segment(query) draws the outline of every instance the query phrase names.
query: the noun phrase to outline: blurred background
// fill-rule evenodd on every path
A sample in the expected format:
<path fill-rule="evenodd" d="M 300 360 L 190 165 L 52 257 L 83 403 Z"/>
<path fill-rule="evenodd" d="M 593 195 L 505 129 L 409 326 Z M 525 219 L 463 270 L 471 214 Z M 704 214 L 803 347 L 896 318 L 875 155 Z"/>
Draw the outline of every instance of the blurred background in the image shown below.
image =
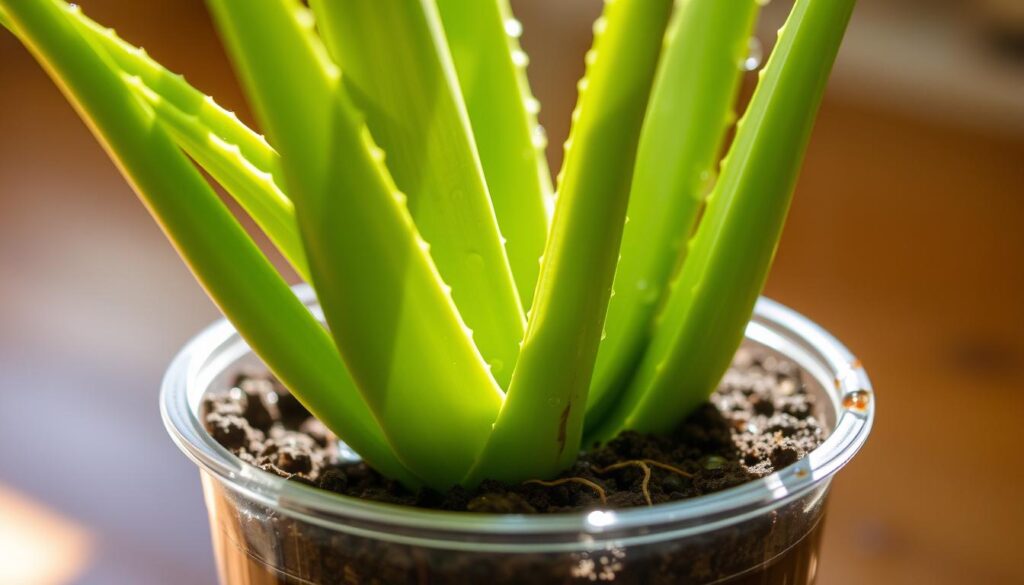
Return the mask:
<path fill-rule="evenodd" d="M 878 421 L 869 445 L 834 484 L 819 581 L 824 585 L 875 583 L 1024 583 L 1020 546 L 1024 539 L 1020 422 L 1024 413 L 1024 129 L 1024 3 L 1020 0 L 862 0 L 853 19 L 819 119 L 767 294 L 809 316 L 837 335 L 863 360 L 879 394 Z M 11 36 L 0 30 L 0 584 L 214 584 L 215 573 L 196 469 L 174 447 L 160 424 L 156 397 L 163 369 L 183 342 L 218 315 L 114 168 L 43 72 Z M 118 32 L 252 122 L 200 0 L 79 0 L 87 14 Z M 525 29 L 523 44 L 532 57 L 529 73 L 550 138 L 549 157 L 557 169 L 593 20 L 601 6 L 597 0 L 512 0 Z M 777 0 L 766 8 L 758 35 L 768 48 L 791 3 Z"/>

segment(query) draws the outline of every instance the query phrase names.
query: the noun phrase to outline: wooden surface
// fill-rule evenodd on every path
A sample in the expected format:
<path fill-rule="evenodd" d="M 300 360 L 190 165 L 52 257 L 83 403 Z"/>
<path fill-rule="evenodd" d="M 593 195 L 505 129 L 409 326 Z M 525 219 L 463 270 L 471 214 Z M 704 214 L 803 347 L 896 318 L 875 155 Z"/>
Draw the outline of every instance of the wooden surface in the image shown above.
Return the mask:
<path fill-rule="evenodd" d="M 878 421 L 868 446 L 834 483 L 819 582 L 825 585 L 873 583 L 1024 583 L 1024 504 L 1020 498 L 1020 421 L 1024 413 L 1024 342 L 1024 138 L 959 131 L 956 118 L 924 120 L 861 104 L 830 92 L 820 118 L 767 293 L 824 325 L 861 357 L 878 391 Z M 171 445 L 158 420 L 156 393 L 162 370 L 177 348 L 216 313 L 91 137 L 41 71 L 7 34 L 0 36 L 0 484 L 84 529 L 92 560 L 72 583 L 212 583 L 214 577 L 205 517 L 194 469 Z M 169 0 L 135 3 L 108 0 L 81 3 L 88 12 L 119 30 L 230 107 L 242 109 L 242 101 L 198 1 Z M 572 102 L 593 3 L 558 9 L 539 0 L 516 2 L 527 29 L 526 47 L 534 59 L 530 71 L 553 146 L 561 143 Z M 86 466 L 81 455 L 98 455 Z"/>

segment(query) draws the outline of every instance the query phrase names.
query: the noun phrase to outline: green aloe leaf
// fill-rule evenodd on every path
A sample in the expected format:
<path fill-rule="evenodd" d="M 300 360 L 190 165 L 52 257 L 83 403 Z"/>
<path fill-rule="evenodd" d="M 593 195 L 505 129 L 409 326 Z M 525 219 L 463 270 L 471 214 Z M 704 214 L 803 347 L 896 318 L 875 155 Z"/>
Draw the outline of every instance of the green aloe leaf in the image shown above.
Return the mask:
<path fill-rule="evenodd" d="M 179 145 L 223 186 L 270 239 L 303 279 L 308 280 L 309 276 L 291 201 L 280 191 L 281 177 L 279 156 L 264 139 L 240 122 L 234 114 L 218 106 L 213 99 L 190 86 L 182 77 L 171 72 L 149 57 L 145 51 L 120 39 L 112 29 L 104 27 L 88 18 L 78 8 L 67 12 L 88 40 L 113 60 L 132 89 L 149 103 Z M 0 11 L 0 25 L 6 26 L 4 16 Z"/>
<path fill-rule="evenodd" d="M 741 63 L 747 56 L 749 40 L 759 5 L 755 0 L 686 0 L 679 2 L 670 27 L 640 139 L 619 260 L 605 324 L 606 335 L 601 343 L 588 399 L 587 427 L 596 424 L 621 392 L 648 342 L 657 308 L 703 204 L 730 120 L 742 75 Z"/>
<path fill-rule="evenodd" d="M 9 24 L 79 111 L 208 293 L 266 364 L 316 416 L 383 472 L 414 486 L 420 483 L 395 457 L 369 410 L 354 388 L 328 334 L 297 298 L 216 195 L 159 124 L 153 111 L 131 91 L 113 62 L 84 37 L 68 13 L 75 9 L 55 0 L 0 0 Z"/>
<path fill-rule="evenodd" d="M 312 1 L 318 25 L 329 49 L 344 74 L 344 84 L 355 104 L 364 111 L 373 138 L 387 155 L 387 167 L 399 189 L 408 196 L 408 206 L 417 227 L 431 247 L 431 255 L 451 292 L 462 318 L 473 331 L 475 342 L 501 386 L 507 386 L 526 324 L 488 192 L 459 87 L 434 0 Z"/>
<path fill-rule="evenodd" d="M 690 249 L 688 258 L 675 282 L 655 335 L 627 395 L 599 436 L 606 439 L 623 427 L 650 432 L 667 432 L 711 393 L 725 371 L 741 339 L 772 261 L 826 82 L 856 0 L 797 0 L 766 66 L 746 113 L 737 125 L 737 133 Z"/>
<path fill-rule="evenodd" d="M 514 18 L 506 0 L 436 0 L 464 99 L 492 201 L 523 307 L 531 307 L 548 229 L 546 205 L 552 194 L 551 179 L 545 156 L 546 135 L 535 119 L 540 103 L 531 95 L 525 71 L 528 59 L 517 42 L 523 28 Z"/>
<path fill-rule="evenodd" d="M 606 3 L 604 16 L 595 23 L 595 49 L 588 54 L 586 75 L 579 85 L 580 95 L 559 187 L 559 195 L 524 344 L 506 399 L 487 447 L 468 483 L 485 478 L 513 481 L 555 475 L 577 458 L 587 393 L 610 293 L 629 194 L 635 151 L 672 5 L 671 0 L 618 0 Z"/>
<path fill-rule="evenodd" d="M 210 0 L 211 7 L 258 115 L 281 156 L 286 182 L 295 205 L 316 289 L 339 350 L 397 454 L 409 468 L 431 486 L 444 489 L 458 482 L 479 455 L 501 403 L 502 396 L 461 317 L 406 206 L 405 197 L 397 191 L 359 111 L 342 87 L 340 73 L 314 35 L 311 14 L 294 0 L 267 0 L 255 11 L 248 0 Z"/>

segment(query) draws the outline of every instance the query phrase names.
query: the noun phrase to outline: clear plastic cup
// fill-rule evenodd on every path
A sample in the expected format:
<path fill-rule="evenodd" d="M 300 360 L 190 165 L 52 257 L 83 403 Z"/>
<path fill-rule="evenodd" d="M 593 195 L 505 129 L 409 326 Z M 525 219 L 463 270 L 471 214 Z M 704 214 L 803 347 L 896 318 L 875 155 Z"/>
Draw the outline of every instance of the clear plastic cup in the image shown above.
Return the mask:
<path fill-rule="evenodd" d="M 868 377 L 856 359 L 832 336 L 799 314 L 768 299 L 760 299 L 746 333 L 746 344 L 763 347 L 800 365 L 807 387 L 818 396 L 818 417 L 828 430 L 826 441 L 805 458 L 767 477 L 703 497 L 644 508 L 558 515 L 501 515 L 430 511 L 371 502 L 330 493 L 286 480 L 244 463 L 213 440 L 197 417 L 205 391 L 226 386 L 237 371 L 260 363 L 227 321 L 215 323 L 190 342 L 174 360 L 165 376 L 161 396 L 162 417 L 174 441 L 200 469 L 221 583 L 225 585 L 286 583 L 365 584 L 554 584 L 601 582 L 652 585 L 665 583 L 806 584 L 814 581 L 829 484 L 833 475 L 852 458 L 868 437 L 874 415 L 874 397 Z M 318 312 L 313 293 L 305 286 L 296 290 L 314 312 Z"/>

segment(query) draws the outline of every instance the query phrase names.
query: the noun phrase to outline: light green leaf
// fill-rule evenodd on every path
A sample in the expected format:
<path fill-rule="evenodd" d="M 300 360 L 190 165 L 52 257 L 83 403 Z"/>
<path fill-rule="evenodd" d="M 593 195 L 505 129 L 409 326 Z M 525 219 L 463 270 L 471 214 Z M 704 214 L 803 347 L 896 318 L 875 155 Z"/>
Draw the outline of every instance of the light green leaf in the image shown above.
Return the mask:
<path fill-rule="evenodd" d="M 431 255 L 444 281 L 449 285 L 460 314 L 472 331 L 478 349 L 492 368 L 493 375 L 503 387 L 508 383 L 523 335 L 525 320 L 488 192 L 434 0 L 311 1 L 319 28 L 332 55 L 344 73 L 344 84 L 355 104 L 364 111 L 372 136 L 387 155 L 387 167 L 399 189 L 408 196 L 408 207 L 422 236 L 431 245 Z"/>
<path fill-rule="evenodd" d="M 775 251 L 822 94 L 855 2 L 851 0 L 797 0 L 768 62 L 744 118 L 738 124 L 736 138 L 722 166 L 721 177 L 708 200 L 707 209 L 659 323 L 655 335 L 627 395 L 599 436 L 609 438 L 622 427 L 649 432 L 667 432 L 711 393 L 725 371 L 742 337 Z"/>
<path fill-rule="evenodd" d="M 553 476 L 577 459 L 588 388 L 608 302 L 628 200 L 635 151 L 672 5 L 671 0 L 628 1 L 619 0 L 605 4 L 605 14 L 595 25 L 595 50 L 588 55 L 587 75 L 580 83 L 580 96 L 570 136 L 558 200 L 524 344 L 506 399 L 487 447 L 468 483 L 487 478 L 511 481 Z"/>
<path fill-rule="evenodd" d="M 148 56 L 146 52 L 120 39 L 112 29 L 103 27 L 75 9 L 67 12 L 90 42 L 113 60 L 132 89 L 148 102 L 179 145 L 223 186 L 275 245 L 303 279 L 308 280 L 309 276 L 291 202 L 278 188 L 282 181 L 279 157 L 263 138 L 242 124 L 235 115 L 218 106 L 213 99 L 193 88 L 179 75 L 173 74 Z M 0 25 L 6 25 L 0 12 Z"/>
<path fill-rule="evenodd" d="M 397 460 L 365 404 L 353 388 L 328 334 L 296 297 L 215 194 L 158 123 L 154 112 L 129 89 L 113 62 L 84 37 L 67 12 L 74 9 L 54 0 L 0 0 L 9 22 L 86 121 L 213 300 L 270 368 L 316 416 L 383 472 L 415 487 L 419 482 Z"/>
<path fill-rule="evenodd" d="M 678 4 L 669 32 L 640 139 L 620 257 L 605 325 L 606 336 L 601 343 L 588 399 L 587 427 L 592 428 L 609 409 L 627 383 L 648 341 L 657 308 L 702 206 L 730 119 L 742 73 L 740 64 L 745 57 L 758 6 L 757 0 L 684 0 Z"/>
<path fill-rule="evenodd" d="M 523 27 L 513 16 L 507 0 L 437 0 L 438 7 L 464 99 L 492 201 L 523 307 L 528 309 L 531 305 L 548 230 L 547 202 L 551 195 L 551 179 L 545 156 L 546 135 L 535 119 L 540 104 L 530 92 L 526 74 L 527 57 L 517 42 Z"/>
<path fill-rule="evenodd" d="M 503 398 L 456 308 L 405 205 L 405 199 L 394 186 L 359 112 L 341 86 L 339 73 L 313 35 L 311 15 L 294 0 L 275 0 L 262 3 L 257 12 L 247 0 L 213 0 L 209 1 L 262 123 L 280 152 L 288 188 L 294 202 L 313 277 L 313 281 L 338 348 L 388 438 L 403 462 L 429 485 L 442 490 L 461 480 L 482 448 Z"/>

